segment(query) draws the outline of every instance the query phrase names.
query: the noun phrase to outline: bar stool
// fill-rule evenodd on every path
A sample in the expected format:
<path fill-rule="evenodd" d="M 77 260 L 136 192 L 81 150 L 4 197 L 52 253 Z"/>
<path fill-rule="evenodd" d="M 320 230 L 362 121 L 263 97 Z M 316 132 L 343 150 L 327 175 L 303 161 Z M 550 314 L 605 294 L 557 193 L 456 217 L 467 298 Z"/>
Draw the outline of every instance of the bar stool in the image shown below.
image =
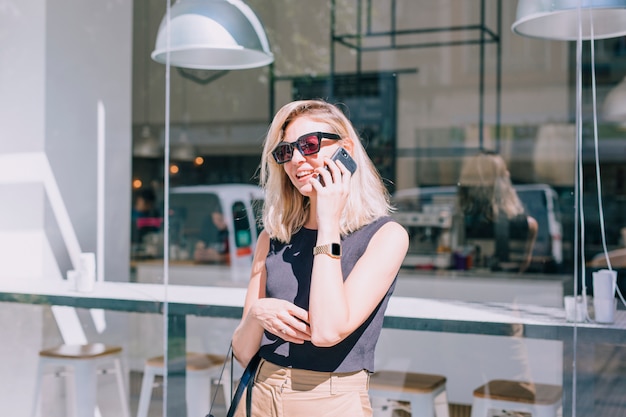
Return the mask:
<path fill-rule="evenodd" d="M 532 417 L 556 417 L 561 404 L 562 390 L 561 386 L 506 380 L 492 380 L 474 390 L 471 417 L 488 417 L 491 409 L 530 413 Z"/>
<path fill-rule="evenodd" d="M 446 388 L 446 377 L 439 375 L 381 370 L 372 374 L 369 383 L 369 390 L 370 396 L 399 401 L 406 401 L 410 403 L 412 417 L 448 417 L 449 413 Z"/>
<path fill-rule="evenodd" d="M 85 417 L 94 416 L 96 409 L 97 375 L 111 372 L 115 373 L 123 417 L 129 417 L 130 413 L 125 391 L 120 357 L 122 348 L 118 346 L 110 346 L 99 343 L 72 345 L 65 344 L 52 348 L 40 351 L 35 391 L 35 398 L 32 411 L 32 417 L 39 416 L 40 412 L 41 390 L 41 384 L 43 376 L 49 368 L 53 367 L 57 370 L 56 375 L 66 374 L 69 378 L 66 380 L 68 389 L 67 396 L 68 410 L 72 409 L 72 415 L 79 417 Z M 64 369 L 65 373 L 58 373 L 59 368 Z"/>
<path fill-rule="evenodd" d="M 222 355 L 213 355 L 188 352 L 186 356 L 186 393 L 187 415 L 192 416 L 203 416 L 207 414 L 210 408 L 210 403 L 212 399 L 211 388 L 212 379 L 220 377 L 220 372 L 224 369 L 220 382 L 224 395 L 226 410 L 230 405 L 230 373 L 228 366 L 224 367 L 227 357 Z M 138 408 L 137 417 L 147 417 L 155 378 L 157 376 L 164 376 L 164 356 L 158 356 L 147 359 L 145 363 Z"/>

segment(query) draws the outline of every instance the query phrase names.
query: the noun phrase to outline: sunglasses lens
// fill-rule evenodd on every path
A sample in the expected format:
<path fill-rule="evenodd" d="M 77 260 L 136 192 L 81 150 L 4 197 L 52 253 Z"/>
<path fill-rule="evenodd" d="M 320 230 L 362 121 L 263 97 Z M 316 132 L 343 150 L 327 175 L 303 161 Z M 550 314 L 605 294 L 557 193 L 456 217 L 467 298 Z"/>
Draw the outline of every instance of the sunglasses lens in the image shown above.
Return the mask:
<path fill-rule="evenodd" d="M 282 144 L 278 146 L 277 146 L 273 152 L 274 157 L 278 163 L 282 163 L 286 162 L 290 160 L 292 156 L 292 148 L 290 144 Z"/>
<path fill-rule="evenodd" d="M 311 155 L 319 152 L 320 148 L 320 139 L 315 135 L 309 135 L 298 139 L 298 143 L 300 148 L 305 156 Z"/>

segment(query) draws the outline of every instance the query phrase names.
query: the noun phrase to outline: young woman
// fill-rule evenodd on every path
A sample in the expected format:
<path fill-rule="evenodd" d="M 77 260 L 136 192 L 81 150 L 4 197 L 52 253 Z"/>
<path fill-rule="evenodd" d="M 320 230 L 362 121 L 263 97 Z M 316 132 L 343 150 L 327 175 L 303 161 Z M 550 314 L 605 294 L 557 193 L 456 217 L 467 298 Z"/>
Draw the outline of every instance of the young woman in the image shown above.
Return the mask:
<path fill-rule="evenodd" d="M 389 217 L 390 209 L 388 194 L 351 123 L 338 107 L 319 100 L 291 102 L 278 111 L 267 134 L 262 155 L 260 181 L 266 192 L 263 217 L 264 229 L 258 240 L 242 319 L 233 336 L 233 350 L 236 358 L 244 367 L 258 350 L 261 358 L 252 392 L 252 416 L 296 416 L 353 417 L 372 415 L 368 394 L 369 375 L 374 369 L 374 351 L 382 326 L 383 316 L 401 264 L 408 248 L 408 236 L 404 228 Z M 357 164 L 353 175 L 346 165 L 330 158 L 341 146 Z M 237 415 L 244 415 L 246 401 L 241 401 Z"/>

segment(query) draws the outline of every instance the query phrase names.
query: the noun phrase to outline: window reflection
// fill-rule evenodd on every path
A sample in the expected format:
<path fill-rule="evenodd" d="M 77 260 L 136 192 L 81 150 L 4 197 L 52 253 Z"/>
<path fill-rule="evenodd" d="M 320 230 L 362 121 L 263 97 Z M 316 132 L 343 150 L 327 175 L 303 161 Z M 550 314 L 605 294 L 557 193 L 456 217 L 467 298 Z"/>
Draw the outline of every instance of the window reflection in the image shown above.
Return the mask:
<path fill-rule="evenodd" d="M 394 194 L 394 202 L 398 210 L 395 216 L 409 231 L 411 238 L 410 250 L 405 262 L 405 266 L 423 269 L 455 269 L 459 270 L 476 269 L 497 271 L 507 268 L 500 265 L 497 256 L 507 256 L 514 262 L 520 263 L 523 257 L 530 256 L 530 263 L 524 272 L 556 273 L 561 272 L 563 265 L 563 254 L 561 212 L 557 193 L 553 188 L 545 184 L 515 184 L 513 188 L 525 212 L 537 222 L 537 233 L 530 253 L 528 253 L 526 236 L 521 236 L 521 231 L 514 231 L 510 239 L 496 236 L 496 223 L 480 216 L 470 204 L 458 202 L 469 199 L 473 190 L 468 187 L 445 186 L 439 187 L 424 187 L 400 190 Z M 498 238 L 505 241 L 506 246 L 499 254 L 495 252 Z M 520 265 L 509 265 L 507 269 L 516 270 Z M 465 211 L 462 210 L 460 204 L 467 204 Z"/>
<path fill-rule="evenodd" d="M 464 159 L 458 184 L 458 210 L 463 224 L 460 231 L 462 235 L 461 244 L 473 247 L 472 257 L 476 266 L 485 266 L 494 271 L 525 272 L 531 263 L 538 230 L 538 222 L 523 204 L 511 181 L 510 173 L 502 156 L 492 153 L 484 152 Z"/>

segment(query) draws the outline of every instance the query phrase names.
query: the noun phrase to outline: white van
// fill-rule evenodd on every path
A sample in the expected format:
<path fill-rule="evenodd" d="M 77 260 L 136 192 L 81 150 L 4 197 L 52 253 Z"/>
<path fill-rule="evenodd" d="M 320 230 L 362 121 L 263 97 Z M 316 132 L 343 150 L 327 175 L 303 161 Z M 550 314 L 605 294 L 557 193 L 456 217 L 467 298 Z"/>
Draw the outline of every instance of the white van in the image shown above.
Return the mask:
<path fill-rule="evenodd" d="M 169 284 L 188 285 L 244 285 L 249 278 L 256 241 L 261 229 L 260 219 L 264 200 L 264 193 L 260 187 L 246 184 L 221 184 L 172 187 L 169 196 L 169 266 L 167 275 Z M 134 281 L 145 283 L 164 283 L 165 273 L 163 266 L 163 231 L 158 231 L 148 243 L 156 248 L 161 247 L 160 253 L 152 249 L 150 256 L 134 259 Z"/>
<path fill-rule="evenodd" d="M 261 212 L 264 200 L 264 193 L 260 187 L 247 184 L 220 184 L 218 185 L 201 185 L 173 187 L 170 191 L 170 240 L 172 245 L 184 246 L 189 257 L 193 257 L 193 251 L 199 241 L 207 239 L 208 229 L 214 212 L 220 212 L 227 228 L 222 235 L 225 241 L 206 244 L 219 244 L 226 255 L 226 263 L 233 265 L 250 265 L 252 260 L 256 242 L 261 229 L 260 222 Z"/>
<path fill-rule="evenodd" d="M 447 234 L 454 235 L 452 218 L 455 211 L 457 190 L 456 186 L 435 186 L 431 187 L 419 187 L 401 190 L 395 192 L 392 199 L 397 211 L 393 216 L 408 229 L 411 238 L 411 242 L 404 266 L 446 268 L 452 266 L 449 256 L 442 258 L 441 250 L 442 242 L 451 242 L 450 246 L 454 245 L 453 238 L 445 238 Z M 514 185 L 519 197 L 529 214 L 538 221 L 538 233 L 533 250 L 531 270 L 538 270 L 542 272 L 559 272 L 563 261 L 562 226 L 557 192 L 547 184 L 525 184 L 523 185 Z"/>

